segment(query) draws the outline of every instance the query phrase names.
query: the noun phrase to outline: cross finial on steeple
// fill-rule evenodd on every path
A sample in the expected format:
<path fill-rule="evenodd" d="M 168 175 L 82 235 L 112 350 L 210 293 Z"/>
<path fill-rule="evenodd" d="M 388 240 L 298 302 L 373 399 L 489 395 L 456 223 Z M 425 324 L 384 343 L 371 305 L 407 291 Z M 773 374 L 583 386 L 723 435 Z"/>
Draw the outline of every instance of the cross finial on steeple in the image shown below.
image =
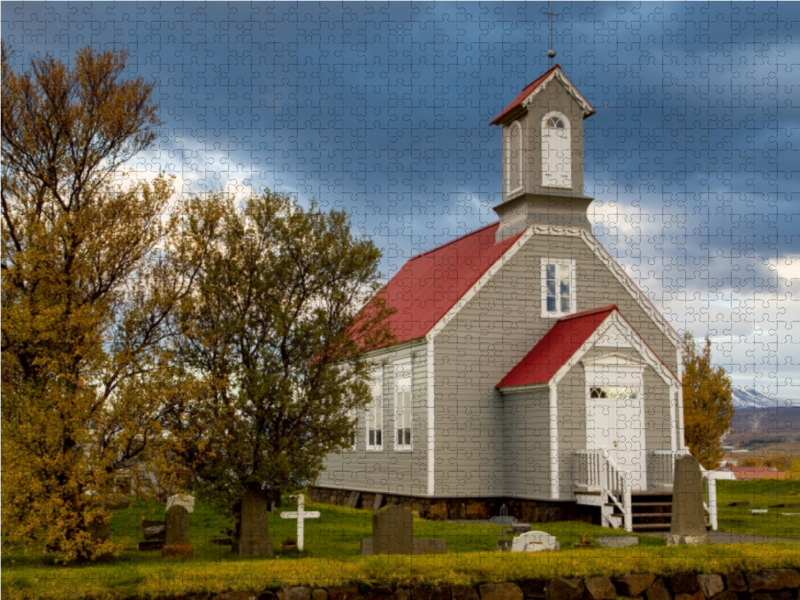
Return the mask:
<path fill-rule="evenodd" d="M 553 61 L 556 55 L 553 45 L 553 17 L 556 16 L 556 13 L 552 12 L 550 2 L 548 2 L 548 10 L 547 14 L 549 18 L 549 48 L 547 54 L 549 58 L 550 66 L 551 68 L 553 65 Z"/>

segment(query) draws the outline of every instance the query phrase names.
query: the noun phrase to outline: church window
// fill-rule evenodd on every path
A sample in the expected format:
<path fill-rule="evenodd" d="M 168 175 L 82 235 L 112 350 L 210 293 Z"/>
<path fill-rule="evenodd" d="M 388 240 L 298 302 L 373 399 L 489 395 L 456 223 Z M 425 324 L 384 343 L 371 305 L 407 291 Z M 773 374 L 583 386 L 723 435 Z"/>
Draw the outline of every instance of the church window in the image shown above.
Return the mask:
<path fill-rule="evenodd" d="M 521 124 L 516 120 L 508 129 L 506 133 L 505 164 L 505 190 L 507 194 L 513 194 L 522 190 L 523 186 L 523 141 L 524 139 Z"/>
<path fill-rule="evenodd" d="M 410 363 L 395 364 L 395 450 L 411 450 L 412 416 L 412 367 Z"/>
<path fill-rule="evenodd" d="M 542 316 L 547 317 L 559 317 L 576 312 L 575 260 L 551 259 L 543 259 L 541 272 L 542 288 Z"/>
<path fill-rule="evenodd" d="M 568 189 L 572 187 L 572 163 L 570 125 L 569 120 L 564 116 L 558 113 L 550 113 L 544 116 L 542 123 L 542 183 L 544 187 L 564 188 Z"/>
<path fill-rule="evenodd" d="M 366 416 L 366 450 L 383 450 L 383 392 L 382 369 L 378 368 L 373 376 L 370 386 L 372 395 L 372 399 L 370 403 L 367 407 Z"/>

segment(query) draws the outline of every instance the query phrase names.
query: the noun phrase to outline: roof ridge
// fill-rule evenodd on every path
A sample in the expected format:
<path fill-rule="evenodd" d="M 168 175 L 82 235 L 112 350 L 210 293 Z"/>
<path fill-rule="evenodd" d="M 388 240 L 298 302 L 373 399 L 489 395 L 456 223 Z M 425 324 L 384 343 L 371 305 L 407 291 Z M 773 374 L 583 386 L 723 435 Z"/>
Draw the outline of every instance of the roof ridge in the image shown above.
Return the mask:
<path fill-rule="evenodd" d="M 414 255 L 407 260 L 411 261 L 441 249 L 457 242 L 464 238 L 499 224 L 499 220 L 498 220 L 462 235 L 447 242 L 445 242 L 419 254 Z"/>
<path fill-rule="evenodd" d="M 559 318 L 557 322 L 567 321 L 572 319 L 585 317 L 594 314 L 598 314 L 604 312 L 612 312 L 615 310 L 619 312 L 619 310 L 616 304 L 606 305 L 607 306 L 586 310 L 581 312 L 568 315 Z"/>

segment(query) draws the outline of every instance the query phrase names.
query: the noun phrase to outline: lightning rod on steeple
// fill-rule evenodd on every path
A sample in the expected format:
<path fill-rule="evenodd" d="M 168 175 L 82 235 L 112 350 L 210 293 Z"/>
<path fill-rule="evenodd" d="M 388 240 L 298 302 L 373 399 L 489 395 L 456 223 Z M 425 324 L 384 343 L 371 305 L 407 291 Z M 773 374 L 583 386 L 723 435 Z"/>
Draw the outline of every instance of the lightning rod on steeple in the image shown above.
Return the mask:
<path fill-rule="evenodd" d="M 553 47 L 553 17 L 557 15 L 552 12 L 550 3 L 548 1 L 548 10 L 547 14 L 549 18 L 549 45 L 550 47 L 547 53 L 548 58 L 549 56 L 550 67 L 554 66 L 553 65 L 553 60 L 556 56 L 556 52 Z"/>

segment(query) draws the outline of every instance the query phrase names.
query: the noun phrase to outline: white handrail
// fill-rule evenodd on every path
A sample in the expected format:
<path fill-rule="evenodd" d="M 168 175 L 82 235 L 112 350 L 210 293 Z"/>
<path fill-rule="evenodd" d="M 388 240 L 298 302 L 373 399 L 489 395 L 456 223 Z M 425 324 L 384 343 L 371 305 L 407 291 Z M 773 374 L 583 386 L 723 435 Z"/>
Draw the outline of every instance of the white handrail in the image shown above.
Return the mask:
<path fill-rule="evenodd" d="M 632 531 L 632 492 L 631 473 L 620 468 L 606 450 L 579 450 L 574 452 L 578 459 L 578 478 L 575 484 L 601 490 L 604 503 L 611 502 L 618 507 L 622 514 L 626 531 Z"/>

